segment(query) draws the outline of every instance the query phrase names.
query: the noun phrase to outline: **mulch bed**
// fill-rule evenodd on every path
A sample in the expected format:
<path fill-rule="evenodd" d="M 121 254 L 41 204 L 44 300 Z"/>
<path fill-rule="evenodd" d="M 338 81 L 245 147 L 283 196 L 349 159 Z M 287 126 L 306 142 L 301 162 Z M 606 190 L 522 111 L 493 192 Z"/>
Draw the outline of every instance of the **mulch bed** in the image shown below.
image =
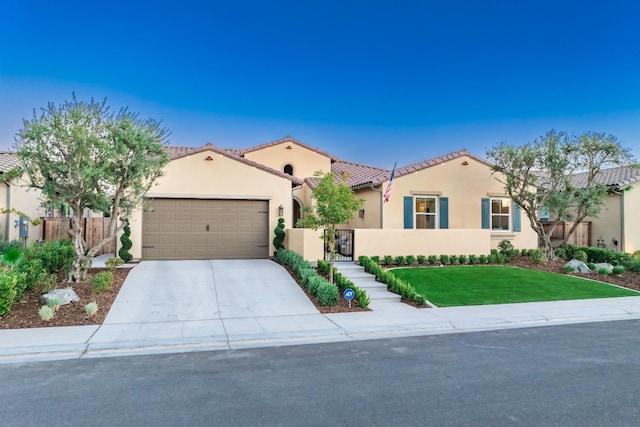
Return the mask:
<path fill-rule="evenodd" d="M 338 304 L 334 306 L 324 306 L 319 304 L 318 298 L 311 295 L 294 273 L 288 266 L 282 265 L 289 273 L 292 278 L 299 286 L 316 307 L 318 311 L 324 314 L 343 313 L 355 312 L 372 311 L 368 308 L 363 308 L 358 306 L 358 302 L 355 299 L 351 301 L 351 307 L 349 307 L 349 303 L 340 293 L 338 300 Z M 318 274 L 322 275 L 319 271 Z"/>
<path fill-rule="evenodd" d="M 11 329 L 68 326 L 97 325 L 102 324 L 110 309 L 120 289 L 131 269 L 127 268 L 117 268 L 114 272 L 114 282 L 110 291 L 106 291 L 99 294 L 92 294 L 90 281 L 71 283 L 59 281 L 55 287 L 61 289 L 71 286 L 80 298 L 80 302 L 61 306 L 50 321 L 42 321 L 38 312 L 43 303 L 39 300 L 42 294 L 39 290 L 31 289 L 25 292 L 21 301 L 15 304 L 9 313 L 0 318 L 0 329 Z M 84 310 L 84 306 L 90 302 L 96 302 L 98 306 L 98 312 L 92 316 L 87 315 Z M 90 268 L 89 277 L 107 269 L 101 268 Z"/>

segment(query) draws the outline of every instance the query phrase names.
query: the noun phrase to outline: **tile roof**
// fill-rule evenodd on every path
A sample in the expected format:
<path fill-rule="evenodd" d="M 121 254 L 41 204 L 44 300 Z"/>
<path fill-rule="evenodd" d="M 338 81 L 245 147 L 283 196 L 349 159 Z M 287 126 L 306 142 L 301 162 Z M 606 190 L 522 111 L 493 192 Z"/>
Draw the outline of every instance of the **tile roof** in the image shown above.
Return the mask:
<path fill-rule="evenodd" d="M 194 154 L 206 151 L 212 151 L 245 164 L 251 166 L 287 179 L 297 184 L 302 184 L 302 181 L 297 178 L 268 167 L 232 153 L 228 150 L 222 149 L 214 146 L 210 143 L 208 143 L 201 147 L 181 147 L 167 146 L 168 151 L 169 149 L 170 160 L 174 160 Z"/>
<path fill-rule="evenodd" d="M 254 151 L 266 148 L 277 145 L 283 143 L 293 143 L 327 157 L 334 161 L 338 161 L 338 158 L 328 153 L 294 139 L 290 136 L 286 136 L 285 138 L 267 143 L 241 150 L 237 150 L 231 149 L 229 150 L 239 151 L 241 155 Z"/>
<path fill-rule="evenodd" d="M 356 189 L 371 185 L 376 186 L 390 180 L 391 170 L 378 168 L 350 162 L 338 161 L 332 164 L 332 171 L 336 176 L 336 182 L 341 182 L 340 175 L 345 171 L 348 175 L 347 183 L 351 188 Z M 401 167 L 396 168 L 395 178 L 462 157 L 468 157 L 488 166 L 492 166 L 488 161 L 470 153 L 465 148 L 445 155 L 425 160 Z M 305 181 L 311 188 L 315 188 L 319 179 L 315 177 L 305 179 Z"/>
<path fill-rule="evenodd" d="M 461 149 L 461 150 L 430 159 L 425 160 L 402 167 L 396 169 L 395 177 L 398 177 L 430 167 L 465 156 L 491 167 L 491 163 L 486 160 L 472 154 L 465 149 Z"/>
<path fill-rule="evenodd" d="M 348 174 L 347 183 L 351 188 L 355 187 L 364 186 L 370 184 L 377 185 L 389 179 L 391 172 L 390 170 L 373 167 L 352 162 L 340 161 L 336 161 L 331 166 L 332 171 L 337 177 L 341 177 L 343 173 Z"/>
<path fill-rule="evenodd" d="M 4 173 L 9 171 L 15 168 L 15 167 L 19 166 L 19 162 L 16 154 L 12 152 L 0 151 L 0 172 Z"/>
<path fill-rule="evenodd" d="M 635 168 L 627 166 L 621 166 L 623 167 L 618 167 L 601 170 L 595 177 L 596 181 L 603 184 L 612 189 L 618 191 L 622 190 L 630 184 L 640 180 L 640 168 Z M 587 172 L 575 174 L 574 176 L 573 183 L 578 187 L 584 187 L 587 183 Z"/>

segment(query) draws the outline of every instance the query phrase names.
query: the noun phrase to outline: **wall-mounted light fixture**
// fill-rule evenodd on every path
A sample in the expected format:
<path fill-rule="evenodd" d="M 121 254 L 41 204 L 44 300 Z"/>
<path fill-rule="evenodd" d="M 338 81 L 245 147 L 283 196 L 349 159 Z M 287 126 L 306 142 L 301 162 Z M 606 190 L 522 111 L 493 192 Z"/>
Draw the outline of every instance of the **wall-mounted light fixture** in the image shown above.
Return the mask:
<path fill-rule="evenodd" d="M 365 211 L 364 209 L 360 209 L 359 212 L 359 218 L 364 218 Z"/>
<path fill-rule="evenodd" d="M 284 212 L 284 207 L 283 209 L 282 203 L 278 208 L 278 216 L 283 216 Z"/>

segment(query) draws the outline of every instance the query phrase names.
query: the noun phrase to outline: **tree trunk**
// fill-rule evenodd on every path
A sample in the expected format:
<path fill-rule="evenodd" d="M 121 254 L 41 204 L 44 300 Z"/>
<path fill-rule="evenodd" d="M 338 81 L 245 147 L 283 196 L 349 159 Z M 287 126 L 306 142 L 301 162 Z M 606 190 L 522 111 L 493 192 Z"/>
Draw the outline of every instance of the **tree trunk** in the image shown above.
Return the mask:
<path fill-rule="evenodd" d="M 331 226 L 328 230 L 329 238 L 329 252 L 330 264 L 329 273 L 328 277 L 329 283 L 334 284 L 333 275 L 334 269 L 335 247 L 335 227 Z"/>
<path fill-rule="evenodd" d="M 75 257 L 68 275 L 68 282 L 86 281 L 88 269 L 90 268 L 92 261 L 92 257 L 87 256 L 86 251 L 86 243 L 83 237 L 83 229 L 81 225 L 81 218 L 76 216 L 75 211 L 71 220 L 72 226 L 67 231 L 71 237 L 75 253 Z"/>

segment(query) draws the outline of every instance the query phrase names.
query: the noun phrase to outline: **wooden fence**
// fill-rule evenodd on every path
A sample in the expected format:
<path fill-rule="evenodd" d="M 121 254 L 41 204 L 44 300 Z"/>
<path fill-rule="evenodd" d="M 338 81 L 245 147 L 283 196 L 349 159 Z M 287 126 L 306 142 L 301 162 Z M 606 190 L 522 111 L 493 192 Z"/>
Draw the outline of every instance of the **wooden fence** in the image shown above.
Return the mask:
<path fill-rule="evenodd" d="M 580 222 L 576 229 L 567 242 L 571 244 L 575 244 L 579 246 L 591 246 L 591 222 L 587 221 Z M 556 227 L 551 237 L 552 240 L 563 240 L 574 223 L 572 222 L 561 222 Z M 551 224 L 544 224 L 545 231 L 549 232 L 551 228 Z"/>
<path fill-rule="evenodd" d="M 100 242 L 108 232 L 108 225 L 111 218 L 96 217 L 98 218 L 82 218 L 83 236 L 88 248 Z M 42 218 L 41 231 L 41 239 L 45 241 L 51 241 L 63 237 L 70 237 L 64 231 L 61 221 L 71 221 L 65 218 Z M 102 248 L 96 255 L 108 253 L 115 253 L 115 239 L 112 240 L 102 247 Z"/>

